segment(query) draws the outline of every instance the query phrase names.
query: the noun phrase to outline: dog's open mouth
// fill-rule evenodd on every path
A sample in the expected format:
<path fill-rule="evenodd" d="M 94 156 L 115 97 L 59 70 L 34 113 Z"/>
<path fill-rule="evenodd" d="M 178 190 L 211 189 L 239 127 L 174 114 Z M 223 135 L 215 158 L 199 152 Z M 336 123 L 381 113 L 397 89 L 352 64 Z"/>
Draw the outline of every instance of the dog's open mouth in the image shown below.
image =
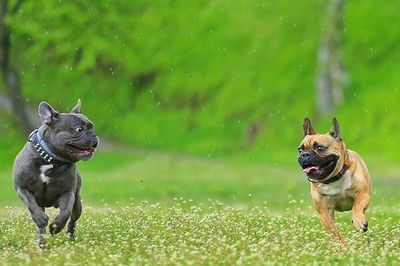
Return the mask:
<path fill-rule="evenodd" d="M 308 176 L 312 178 L 324 178 L 326 177 L 334 171 L 338 158 L 338 156 L 332 154 L 315 163 L 316 164 L 305 164 L 302 166 L 303 170 L 304 173 Z"/>
<path fill-rule="evenodd" d="M 77 154 L 81 156 L 89 156 L 93 154 L 96 150 L 96 147 L 88 147 L 82 148 L 84 147 L 78 147 L 74 145 L 70 144 L 67 144 L 68 148 L 71 153 Z"/>
<path fill-rule="evenodd" d="M 303 171 L 304 173 L 309 174 L 317 172 L 320 170 L 320 166 L 309 166 L 303 169 Z"/>

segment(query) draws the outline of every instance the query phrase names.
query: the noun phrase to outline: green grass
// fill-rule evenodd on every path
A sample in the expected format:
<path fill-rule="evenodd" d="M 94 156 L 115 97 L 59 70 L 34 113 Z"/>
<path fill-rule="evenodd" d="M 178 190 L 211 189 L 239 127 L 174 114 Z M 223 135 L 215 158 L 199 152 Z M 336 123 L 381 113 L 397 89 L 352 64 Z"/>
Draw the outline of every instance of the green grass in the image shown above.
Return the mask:
<path fill-rule="evenodd" d="M 289 211 L 281 215 L 272 214 L 268 208 L 255 206 L 243 208 L 234 207 L 213 201 L 197 205 L 185 200 L 175 200 L 167 209 L 159 204 L 139 203 L 132 203 L 124 207 L 85 208 L 83 216 L 79 224 L 79 236 L 75 241 L 71 241 L 63 234 L 48 238 L 48 248 L 42 252 L 34 243 L 34 228 L 27 212 L 23 212 L 18 208 L 6 208 L 5 214 L 0 220 L 0 225 L 2 229 L 0 263 L 15 265 L 128 265 L 165 265 L 169 264 L 196 265 L 221 265 L 304 264 L 375 265 L 395 265 L 400 263 L 399 251 L 400 243 L 398 222 L 400 218 L 399 212 L 389 214 L 377 207 L 370 214 L 370 231 L 364 234 L 356 232 L 352 226 L 348 217 L 339 219 L 339 224 L 350 246 L 346 249 L 331 241 L 319 224 L 317 217 L 303 212 L 303 206 L 295 206 Z"/>
<path fill-rule="evenodd" d="M 322 228 L 311 204 L 308 183 L 295 162 L 291 164 L 276 164 L 246 161 L 239 157 L 228 159 L 201 158 L 182 154 L 123 150 L 113 152 L 100 150 L 93 160 L 79 164 L 84 180 L 82 193 L 84 208 L 83 214 L 78 224 L 78 238 L 72 242 L 63 233 L 54 237 L 48 237 L 48 250 L 40 251 L 34 242 L 35 228 L 28 212 L 19 201 L 12 188 L 9 170 L 2 171 L 0 177 L 0 203 L 3 207 L 0 212 L 0 227 L 2 231 L 0 238 L 0 264 L 21 265 L 25 264 L 46 265 L 54 264 L 69 265 L 166 264 L 222 265 L 243 264 L 249 265 L 260 264 L 367 264 L 380 265 L 400 263 L 399 214 L 400 206 L 397 195 L 399 169 L 376 158 L 367 158 L 374 181 L 374 191 L 373 200 L 368 213 L 370 229 L 366 234 L 357 233 L 351 222 L 351 213 L 337 213 L 339 226 L 350 245 L 350 249 L 344 249 L 332 242 Z M 50 208 L 50 217 L 54 218 L 56 211 Z"/>

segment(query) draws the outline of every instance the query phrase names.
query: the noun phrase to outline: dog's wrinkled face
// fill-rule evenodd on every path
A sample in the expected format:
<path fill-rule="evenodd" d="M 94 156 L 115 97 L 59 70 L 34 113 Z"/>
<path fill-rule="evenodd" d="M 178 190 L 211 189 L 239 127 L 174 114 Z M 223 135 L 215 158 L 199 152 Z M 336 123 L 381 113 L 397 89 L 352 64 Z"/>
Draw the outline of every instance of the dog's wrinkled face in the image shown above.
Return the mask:
<path fill-rule="evenodd" d="M 345 155 L 345 145 L 340 136 L 339 127 L 336 119 L 334 117 L 332 129 L 327 134 L 320 134 L 314 131 L 308 118 L 306 118 L 303 125 L 304 133 L 304 138 L 298 149 L 299 154 L 298 161 L 304 172 L 309 178 L 316 180 L 325 180 L 337 174 L 343 166 Z"/>
<path fill-rule="evenodd" d="M 74 162 L 81 160 L 89 160 L 93 155 L 96 150 L 99 140 L 95 133 L 93 124 L 87 117 L 80 113 L 80 100 L 70 113 L 57 113 L 51 106 L 44 102 L 39 105 L 39 114 L 43 124 L 47 126 L 44 135 L 48 143 L 55 152 L 61 156 Z"/>

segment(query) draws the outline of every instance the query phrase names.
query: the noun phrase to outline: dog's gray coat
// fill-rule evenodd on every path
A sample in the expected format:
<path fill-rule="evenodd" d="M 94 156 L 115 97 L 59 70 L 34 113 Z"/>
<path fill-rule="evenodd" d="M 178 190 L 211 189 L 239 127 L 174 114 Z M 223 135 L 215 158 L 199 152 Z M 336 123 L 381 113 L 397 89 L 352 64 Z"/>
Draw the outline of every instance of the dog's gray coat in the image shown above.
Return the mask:
<path fill-rule="evenodd" d="M 45 208 L 50 207 L 60 208 L 60 213 L 50 225 L 49 229 L 51 234 L 57 234 L 63 229 L 69 220 L 67 232 L 71 237 L 75 236 L 76 221 L 80 218 L 82 208 L 80 196 L 81 178 L 80 174 L 76 167 L 75 163 L 80 160 L 87 160 L 92 157 L 99 140 L 94 131 L 93 124 L 88 118 L 80 113 L 80 100 L 70 113 L 59 113 L 45 102 L 40 103 L 38 112 L 43 123 L 39 131 L 43 133 L 43 138 L 49 149 L 65 161 L 47 162 L 35 149 L 32 142 L 27 142 L 15 159 L 13 174 L 14 185 L 18 195 L 29 210 L 37 228 L 40 247 L 44 247 L 45 243 L 44 236 L 49 219 L 45 212 Z"/>

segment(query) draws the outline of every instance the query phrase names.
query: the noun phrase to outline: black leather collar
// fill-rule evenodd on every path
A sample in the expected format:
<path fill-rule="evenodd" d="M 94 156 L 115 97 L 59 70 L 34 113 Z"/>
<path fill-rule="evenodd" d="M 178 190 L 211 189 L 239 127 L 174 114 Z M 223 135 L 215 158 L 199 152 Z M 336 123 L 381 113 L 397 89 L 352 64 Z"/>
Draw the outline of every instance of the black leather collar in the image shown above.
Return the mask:
<path fill-rule="evenodd" d="M 34 130 L 30 135 L 29 134 L 28 141 L 32 143 L 33 147 L 38 154 L 42 159 L 48 163 L 55 164 L 69 164 L 74 163 L 58 155 L 49 148 L 43 137 L 43 133 L 44 129 L 43 127 L 39 127 L 41 128 Z"/>
<path fill-rule="evenodd" d="M 334 176 L 329 178 L 329 179 L 323 181 L 319 181 L 308 178 L 309 181 L 313 183 L 318 183 L 329 184 L 339 180 L 343 177 L 344 173 L 348 170 L 349 166 L 345 163 L 344 163 L 342 168 L 338 174 Z"/>

